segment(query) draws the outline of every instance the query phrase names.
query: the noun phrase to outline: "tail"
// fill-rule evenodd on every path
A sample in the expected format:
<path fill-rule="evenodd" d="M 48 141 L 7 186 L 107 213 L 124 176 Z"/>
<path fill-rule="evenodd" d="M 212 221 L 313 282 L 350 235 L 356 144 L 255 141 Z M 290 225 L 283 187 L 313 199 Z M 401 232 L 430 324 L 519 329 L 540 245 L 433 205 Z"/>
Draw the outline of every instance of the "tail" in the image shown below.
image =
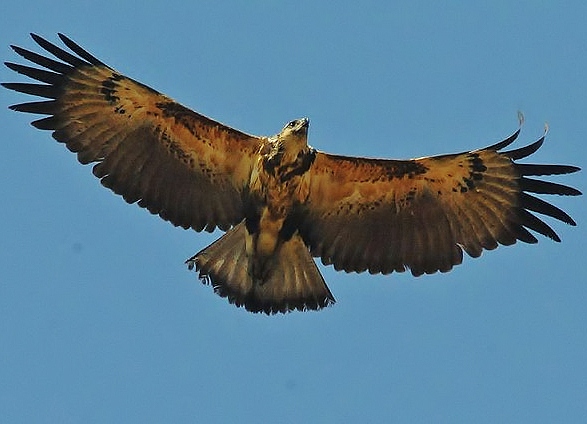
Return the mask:
<path fill-rule="evenodd" d="M 215 292 L 237 306 L 244 306 L 248 311 L 272 314 L 279 312 L 283 313 L 295 310 L 317 310 L 335 303 L 334 299 L 302 239 L 297 233 L 289 240 L 281 244 L 275 255 L 267 265 L 269 268 L 264 281 L 255 281 L 249 268 L 250 261 L 246 253 L 246 244 L 247 230 L 244 221 L 230 230 L 218 240 L 186 261 L 190 270 L 195 266 L 203 283 L 212 284 Z"/>

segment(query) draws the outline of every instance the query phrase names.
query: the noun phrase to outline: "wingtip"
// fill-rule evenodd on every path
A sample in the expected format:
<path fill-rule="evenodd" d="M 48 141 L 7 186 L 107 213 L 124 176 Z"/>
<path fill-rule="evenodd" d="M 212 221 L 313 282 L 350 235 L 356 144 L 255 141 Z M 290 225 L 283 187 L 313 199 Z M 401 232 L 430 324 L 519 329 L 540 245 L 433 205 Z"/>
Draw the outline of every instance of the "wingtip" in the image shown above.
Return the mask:
<path fill-rule="evenodd" d="M 62 42 L 67 43 L 68 41 L 72 41 L 71 39 L 64 34 L 60 32 L 57 33 L 57 34 L 61 41 L 64 41 Z"/>
<path fill-rule="evenodd" d="M 521 131 L 521 128 L 518 128 L 514 133 L 505 139 L 499 142 L 485 148 L 487 150 L 493 150 L 498 151 L 503 149 L 507 147 L 513 143 L 518 137 Z"/>
<path fill-rule="evenodd" d="M 526 146 L 513 150 L 502 152 L 502 154 L 508 157 L 513 160 L 521 159 L 531 155 L 537 151 L 543 144 L 545 140 L 545 134 L 540 139 Z"/>
<path fill-rule="evenodd" d="M 42 45 L 43 42 L 46 42 L 46 40 L 38 34 L 34 33 L 31 32 L 30 35 L 31 37 L 37 44 Z"/>
<path fill-rule="evenodd" d="M 581 191 L 572 187 L 569 188 L 573 190 L 570 190 L 570 191 L 568 195 L 573 196 L 579 196 L 583 194 Z"/>

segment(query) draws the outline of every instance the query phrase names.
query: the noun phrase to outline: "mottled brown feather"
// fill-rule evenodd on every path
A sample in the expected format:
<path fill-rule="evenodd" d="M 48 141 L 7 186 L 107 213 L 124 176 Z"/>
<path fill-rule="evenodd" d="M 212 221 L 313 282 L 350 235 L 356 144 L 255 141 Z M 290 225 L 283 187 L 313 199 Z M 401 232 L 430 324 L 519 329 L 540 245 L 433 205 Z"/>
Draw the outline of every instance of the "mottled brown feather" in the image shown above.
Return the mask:
<path fill-rule="evenodd" d="M 480 256 L 483 250 L 495 249 L 499 244 L 510 245 L 519 240 L 529 243 L 537 241 L 527 228 L 560 242 L 559 237 L 548 225 L 527 210 L 533 210 L 572 225 L 576 224 L 566 213 L 544 201 L 528 195 L 525 191 L 547 194 L 578 195 L 578 190 L 563 185 L 527 178 L 527 175 L 565 174 L 577 171 L 576 166 L 519 164 L 513 161 L 533 153 L 542 145 L 543 138 L 528 146 L 507 152 L 497 152 L 514 141 L 520 131 L 516 131 L 511 137 L 488 148 L 459 154 L 422 158 L 405 161 L 344 157 L 318 152 L 309 173 L 310 194 L 304 207 L 305 215 L 299 230 L 313 255 L 321 258 L 323 263 L 334 265 L 335 269 L 350 272 L 388 273 L 408 269 L 416 276 L 426 273 L 446 272 L 462 261 L 462 249 L 474 258 Z"/>
<path fill-rule="evenodd" d="M 197 113 L 150 88 L 115 71 L 62 34 L 58 35 L 70 52 L 33 34 L 34 42 L 58 60 L 13 45 L 14 52 L 41 68 L 7 62 L 6 67 L 36 81 L 32 83 L 2 83 L 6 88 L 47 99 L 14 105 L 10 109 L 47 116 L 31 122 L 36 128 L 53 131 L 53 137 L 75 153 L 82 164 L 94 163 L 93 172 L 112 191 L 178 226 L 197 230 L 234 229 L 187 261 L 222 297 L 251 311 L 270 313 L 323 308 L 335 301 L 309 254 L 320 257 L 323 263 L 348 272 L 392 273 L 410 270 L 415 276 L 448 271 L 463 261 L 463 251 L 475 258 L 487 250 L 517 242 L 537 243 L 530 230 L 560 242 L 554 230 L 532 212 L 539 213 L 575 226 L 573 219 L 562 210 L 531 194 L 580 195 L 573 187 L 529 177 L 567 174 L 580 170 L 576 166 L 524 164 L 515 162 L 536 152 L 544 144 L 544 135 L 531 145 L 503 152 L 519 136 L 519 129 L 508 138 L 484 149 L 456 154 L 405 160 L 393 160 L 347 157 L 319 152 L 307 147 L 308 119 L 292 121 L 274 138 L 252 136 L 226 126 Z M 266 273 L 255 273 L 256 267 L 265 267 Z M 264 242 L 257 243 L 262 232 Z"/>
<path fill-rule="evenodd" d="M 55 100 L 18 104 L 10 108 L 19 111 L 50 115 L 33 123 L 37 128 L 51 130 L 55 139 L 66 144 L 69 150 L 76 153 L 82 164 L 95 163 L 94 174 L 100 178 L 103 185 L 122 195 L 130 204 L 134 202 L 178 226 L 211 231 L 217 226 L 225 230 L 244 219 L 243 193 L 249 181 L 249 175 L 262 139 L 237 131 L 190 110 L 154 90 L 119 73 L 102 63 L 65 36 L 60 37 L 76 56 L 33 34 L 33 39 L 61 62 L 18 47 L 13 47 L 16 53 L 38 65 L 46 67 L 49 71 L 16 64 L 8 65 L 11 69 L 47 84 L 7 83 L 2 85 L 10 89 Z"/>

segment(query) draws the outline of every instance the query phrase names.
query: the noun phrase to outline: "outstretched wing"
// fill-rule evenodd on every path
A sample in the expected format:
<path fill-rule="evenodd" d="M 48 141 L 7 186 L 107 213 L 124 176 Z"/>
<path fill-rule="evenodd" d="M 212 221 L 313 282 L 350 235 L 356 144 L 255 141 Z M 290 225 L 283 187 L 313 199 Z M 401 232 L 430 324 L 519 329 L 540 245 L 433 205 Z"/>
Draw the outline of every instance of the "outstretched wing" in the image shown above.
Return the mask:
<path fill-rule="evenodd" d="M 5 63 L 11 69 L 44 84 L 16 83 L 3 83 L 6 88 L 49 99 L 10 106 L 17 111 L 50 115 L 32 123 L 36 128 L 53 131 L 53 137 L 77 154 L 78 160 L 83 164 L 97 162 L 92 171 L 104 185 L 123 197 L 129 203 L 135 202 L 177 226 L 211 231 L 216 227 L 227 229 L 244 218 L 242 192 L 247 183 L 261 139 L 230 128 L 192 111 L 150 88 L 119 73 L 100 61 L 62 34 L 58 36 L 73 53 L 66 51 L 36 35 L 31 34 L 36 42 L 60 61 L 55 60 L 16 46 L 11 46 L 17 54 L 46 69 L 41 69 L 13 63 Z"/>
<path fill-rule="evenodd" d="M 544 141 L 544 136 L 531 145 L 515 150 L 498 152 L 514 141 L 520 130 L 502 142 L 484 149 L 464 153 L 400 161 L 347 157 L 318 153 L 310 170 L 310 194 L 301 219 L 301 234 L 313 255 L 321 257 L 323 264 L 333 264 L 336 270 L 377 273 L 401 272 L 409 268 L 414 275 L 449 271 L 453 266 L 462 262 L 462 249 L 474 258 L 480 256 L 483 249 L 495 249 L 499 244 L 510 245 L 519 240 L 529 243 L 538 242 L 528 228 L 557 241 L 561 240 L 548 225 L 530 212 L 548 215 L 571 225 L 576 225 L 569 215 L 558 208 L 528 193 L 571 195 L 581 194 L 578 190 L 563 185 L 530 178 L 528 176 L 563 174 L 579 171 L 575 166 L 521 164 L 514 162 L 535 152 Z"/>

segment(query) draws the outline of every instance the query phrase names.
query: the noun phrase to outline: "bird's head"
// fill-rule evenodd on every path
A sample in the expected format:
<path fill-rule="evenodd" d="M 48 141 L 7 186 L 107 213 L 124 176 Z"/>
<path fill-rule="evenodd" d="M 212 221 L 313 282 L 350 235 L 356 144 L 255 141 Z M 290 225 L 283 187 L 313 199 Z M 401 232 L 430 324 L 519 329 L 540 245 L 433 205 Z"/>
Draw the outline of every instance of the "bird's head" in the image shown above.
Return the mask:
<path fill-rule="evenodd" d="M 288 122 L 283 128 L 276 138 L 281 150 L 288 156 L 296 157 L 300 151 L 304 151 L 308 149 L 307 134 L 308 136 L 309 118 L 301 118 Z"/>
<path fill-rule="evenodd" d="M 280 140 L 286 141 L 294 139 L 302 139 L 305 144 L 307 141 L 307 136 L 309 124 L 309 118 L 301 118 L 291 121 L 285 125 L 281 131 L 278 136 Z"/>

